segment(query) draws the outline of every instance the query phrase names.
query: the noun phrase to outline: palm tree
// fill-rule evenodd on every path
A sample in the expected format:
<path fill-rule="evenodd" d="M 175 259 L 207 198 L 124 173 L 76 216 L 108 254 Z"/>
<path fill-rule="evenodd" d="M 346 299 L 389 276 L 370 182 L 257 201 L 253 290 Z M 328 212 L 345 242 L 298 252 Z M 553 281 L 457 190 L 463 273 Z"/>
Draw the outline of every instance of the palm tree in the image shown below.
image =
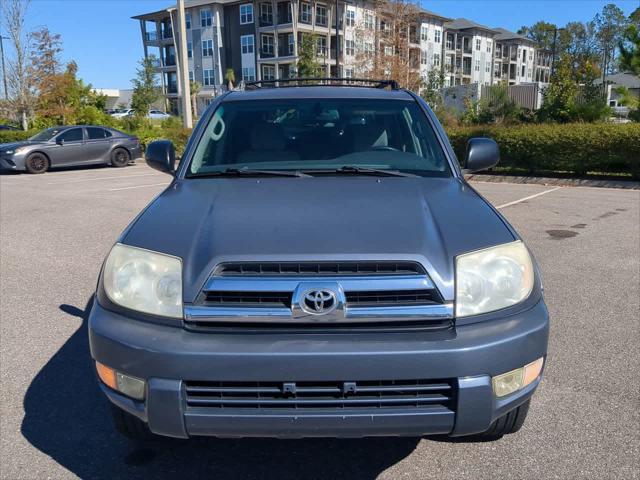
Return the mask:
<path fill-rule="evenodd" d="M 201 89 L 201 85 L 200 83 L 195 81 L 191 81 L 190 84 L 191 102 L 193 114 L 194 117 L 198 117 L 197 100 L 197 96 L 199 92 Z"/>

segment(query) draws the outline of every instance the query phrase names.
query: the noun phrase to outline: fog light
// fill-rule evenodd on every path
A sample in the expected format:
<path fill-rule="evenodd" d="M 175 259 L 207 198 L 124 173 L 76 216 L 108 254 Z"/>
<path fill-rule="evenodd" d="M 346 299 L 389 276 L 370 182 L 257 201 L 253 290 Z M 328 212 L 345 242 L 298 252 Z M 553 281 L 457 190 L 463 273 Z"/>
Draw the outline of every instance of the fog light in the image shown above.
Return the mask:
<path fill-rule="evenodd" d="M 515 392 L 525 387 L 530 384 L 538 378 L 541 372 L 544 360 L 540 358 L 535 361 L 525 366 L 497 376 L 492 379 L 494 393 L 496 397 L 502 397 Z"/>
<path fill-rule="evenodd" d="M 124 394 L 125 395 L 138 400 L 143 400 L 145 396 L 145 381 L 122 373 L 108 367 L 96 361 L 96 367 L 98 375 L 102 382 L 111 388 Z"/>

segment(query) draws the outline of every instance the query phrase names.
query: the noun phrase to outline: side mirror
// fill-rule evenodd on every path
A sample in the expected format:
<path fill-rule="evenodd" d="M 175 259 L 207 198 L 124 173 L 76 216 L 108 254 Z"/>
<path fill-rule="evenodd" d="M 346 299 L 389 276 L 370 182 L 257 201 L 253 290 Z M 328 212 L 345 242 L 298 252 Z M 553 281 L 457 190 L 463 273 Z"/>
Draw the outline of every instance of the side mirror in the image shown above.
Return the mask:
<path fill-rule="evenodd" d="M 56 144 L 61 146 L 64 145 L 65 142 L 63 138 L 57 138 L 56 140 Z"/>
<path fill-rule="evenodd" d="M 151 143 L 146 147 L 145 157 L 147 164 L 152 168 L 162 172 L 174 175 L 175 171 L 175 149 L 173 143 L 168 140 L 159 140 Z"/>
<path fill-rule="evenodd" d="M 468 141 L 463 168 L 469 172 L 475 172 L 488 169 L 497 165 L 500 159 L 500 156 L 498 144 L 492 139 L 488 138 L 472 138 Z"/>

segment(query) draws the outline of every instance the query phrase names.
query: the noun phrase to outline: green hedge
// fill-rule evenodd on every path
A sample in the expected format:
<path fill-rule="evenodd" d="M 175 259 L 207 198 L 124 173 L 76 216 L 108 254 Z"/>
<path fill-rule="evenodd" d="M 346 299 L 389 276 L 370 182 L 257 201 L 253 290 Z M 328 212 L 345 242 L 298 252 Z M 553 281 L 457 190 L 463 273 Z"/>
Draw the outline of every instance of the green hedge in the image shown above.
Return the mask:
<path fill-rule="evenodd" d="M 500 167 L 515 171 L 522 171 L 530 173 L 551 172 L 569 172 L 582 176 L 590 172 L 617 174 L 631 174 L 637 179 L 640 175 L 640 124 L 634 122 L 628 124 L 531 124 L 515 126 L 500 126 L 456 127 L 447 129 L 451 143 L 460 161 L 464 158 L 467 140 L 472 137 L 491 137 L 499 144 L 501 156 Z"/>
<path fill-rule="evenodd" d="M 25 140 L 39 132 L 36 130 L 25 131 L 17 130 L 0 130 L 0 144 L 4 143 L 8 143 Z"/>

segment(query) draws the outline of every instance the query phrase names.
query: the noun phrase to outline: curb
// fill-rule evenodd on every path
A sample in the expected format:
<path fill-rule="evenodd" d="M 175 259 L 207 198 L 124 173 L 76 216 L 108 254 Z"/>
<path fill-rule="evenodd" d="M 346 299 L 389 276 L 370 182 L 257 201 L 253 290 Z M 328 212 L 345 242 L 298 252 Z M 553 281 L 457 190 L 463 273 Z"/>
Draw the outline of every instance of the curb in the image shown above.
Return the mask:
<path fill-rule="evenodd" d="M 467 174 L 464 179 L 471 181 L 498 183 L 529 184 L 556 186 L 585 187 L 611 188 L 640 190 L 640 181 L 628 180 L 604 179 L 557 178 L 549 177 L 541 177 L 502 175 L 476 174 Z"/>

